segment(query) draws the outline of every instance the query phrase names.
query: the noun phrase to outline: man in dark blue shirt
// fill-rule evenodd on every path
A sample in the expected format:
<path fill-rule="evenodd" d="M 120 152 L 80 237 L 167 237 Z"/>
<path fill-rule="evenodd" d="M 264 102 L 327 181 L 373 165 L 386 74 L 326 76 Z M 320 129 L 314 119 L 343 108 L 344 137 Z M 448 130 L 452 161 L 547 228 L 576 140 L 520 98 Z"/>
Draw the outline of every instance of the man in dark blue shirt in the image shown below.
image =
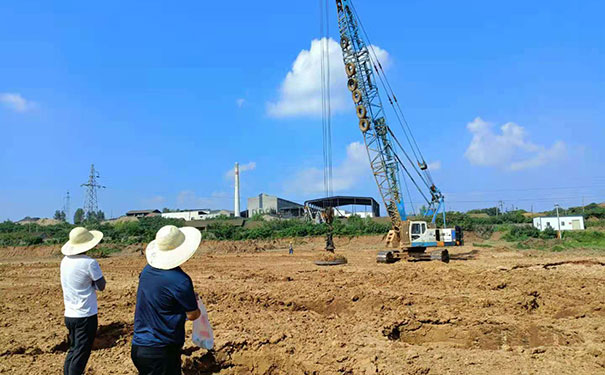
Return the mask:
<path fill-rule="evenodd" d="M 141 375 L 181 375 L 181 350 L 185 341 L 185 320 L 196 320 L 201 315 L 191 279 L 179 266 L 190 258 L 195 252 L 201 240 L 201 233 L 195 228 L 177 228 L 173 226 L 164 226 L 157 234 L 155 240 L 148 245 L 146 252 L 148 264 L 141 273 L 138 286 L 131 354 L 133 362 Z"/>

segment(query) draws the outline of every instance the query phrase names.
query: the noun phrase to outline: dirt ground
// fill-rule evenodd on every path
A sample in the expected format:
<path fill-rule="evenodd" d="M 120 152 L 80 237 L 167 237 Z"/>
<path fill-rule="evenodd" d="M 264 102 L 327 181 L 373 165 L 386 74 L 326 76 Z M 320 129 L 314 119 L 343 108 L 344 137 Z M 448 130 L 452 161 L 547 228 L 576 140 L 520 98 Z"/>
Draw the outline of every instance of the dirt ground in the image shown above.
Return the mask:
<path fill-rule="evenodd" d="M 454 260 L 448 264 L 438 262 L 375 264 L 375 253 L 381 248 L 379 236 L 337 240 L 338 252 L 348 257 L 348 265 L 330 268 L 317 267 L 312 262 L 321 247 L 321 239 L 295 241 L 295 255 L 287 255 L 287 241 L 256 243 L 206 243 L 193 259 L 183 266 L 207 305 L 216 336 L 215 352 L 196 349 L 188 338 L 185 347 L 184 374 L 394 374 L 605 374 L 605 253 L 588 250 L 560 253 L 466 246 L 454 251 L 459 254 L 479 250 L 473 260 Z M 60 374 L 66 349 L 66 330 L 63 323 L 63 304 L 59 276 L 60 257 L 56 248 L 0 249 L 0 374 Z M 99 260 L 108 282 L 107 290 L 99 294 L 99 333 L 86 374 L 134 374 L 135 370 L 130 360 L 130 349 L 138 274 L 146 262 L 132 246 L 121 255 Z"/>

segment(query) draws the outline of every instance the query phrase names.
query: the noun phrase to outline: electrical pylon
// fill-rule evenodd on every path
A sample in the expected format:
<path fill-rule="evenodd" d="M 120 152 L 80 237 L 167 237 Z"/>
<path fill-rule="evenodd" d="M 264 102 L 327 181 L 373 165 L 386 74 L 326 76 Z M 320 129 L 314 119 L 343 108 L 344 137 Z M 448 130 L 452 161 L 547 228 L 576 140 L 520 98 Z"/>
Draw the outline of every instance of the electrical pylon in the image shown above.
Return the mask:
<path fill-rule="evenodd" d="M 91 215 L 95 215 L 98 211 L 97 189 L 107 188 L 106 187 L 98 184 L 96 180 L 100 177 L 98 173 L 95 169 L 92 163 L 88 182 L 80 185 L 87 188 L 84 204 L 84 210 L 87 217 Z"/>
<path fill-rule="evenodd" d="M 68 190 L 64 199 L 64 204 L 63 211 L 65 215 L 65 221 L 69 223 L 70 221 L 70 194 Z"/>

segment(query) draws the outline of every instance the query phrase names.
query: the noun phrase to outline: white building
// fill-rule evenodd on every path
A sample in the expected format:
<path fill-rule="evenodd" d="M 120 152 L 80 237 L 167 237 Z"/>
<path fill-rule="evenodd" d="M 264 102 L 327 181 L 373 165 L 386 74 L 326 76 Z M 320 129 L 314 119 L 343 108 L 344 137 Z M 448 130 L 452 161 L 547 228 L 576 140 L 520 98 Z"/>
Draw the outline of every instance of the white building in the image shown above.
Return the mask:
<path fill-rule="evenodd" d="M 162 217 L 166 218 L 177 219 L 183 219 L 187 221 L 196 220 L 203 220 L 202 218 L 211 213 L 209 209 L 198 209 L 196 210 L 187 210 L 171 212 L 162 213 Z"/>
<path fill-rule="evenodd" d="M 206 220 L 216 218 L 220 216 L 226 216 L 230 217 L 233 216 L 233 212 L 228 210 L 220 210 L 200 209 L 195 210 L 186 210 L 173 212 L 161 213 L 162 217 L 167 218 L 179 219 L 183 219 L 187 221 L 198 220 Z"/>
<path fill-rule="evenodd" d="M 585 230 L 584 222 L 584 218 L 581 216 L 559 216 L 559 223 L 557 223 L 557 217 L 555 216 L 553 217 L 537 217 L 533 219 L 533 223 L 534 227 L 542 231 L 550 227 L 554 230 Z"/>

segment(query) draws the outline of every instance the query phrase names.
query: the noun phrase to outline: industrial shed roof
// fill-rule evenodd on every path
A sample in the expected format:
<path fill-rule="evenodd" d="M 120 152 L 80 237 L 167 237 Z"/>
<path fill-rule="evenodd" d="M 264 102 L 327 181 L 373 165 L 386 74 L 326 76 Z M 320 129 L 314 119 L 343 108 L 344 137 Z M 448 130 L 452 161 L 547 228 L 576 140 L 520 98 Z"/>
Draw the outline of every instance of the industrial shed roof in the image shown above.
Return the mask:
<path fill-rule="evenodd" d="M 126 213 L 128 215 L 142 214 L 161 213 L 161 211 L 156 209 L 155 210 L 151 209 L 147 210 L 131 210 Z"/>
<path fill-rule="evenodd" d="M 319 208 L 336 207 L 350 205 L 361 205 L 372 206 L 372 210 L 374 214 L 374 216 L 378 217 L 380 211 L 378 202 L 371 197 L 349 196 L 334 196 L 328 197 L 315 199 L 306 201 L 304 205 L 314 206 Z"/>

